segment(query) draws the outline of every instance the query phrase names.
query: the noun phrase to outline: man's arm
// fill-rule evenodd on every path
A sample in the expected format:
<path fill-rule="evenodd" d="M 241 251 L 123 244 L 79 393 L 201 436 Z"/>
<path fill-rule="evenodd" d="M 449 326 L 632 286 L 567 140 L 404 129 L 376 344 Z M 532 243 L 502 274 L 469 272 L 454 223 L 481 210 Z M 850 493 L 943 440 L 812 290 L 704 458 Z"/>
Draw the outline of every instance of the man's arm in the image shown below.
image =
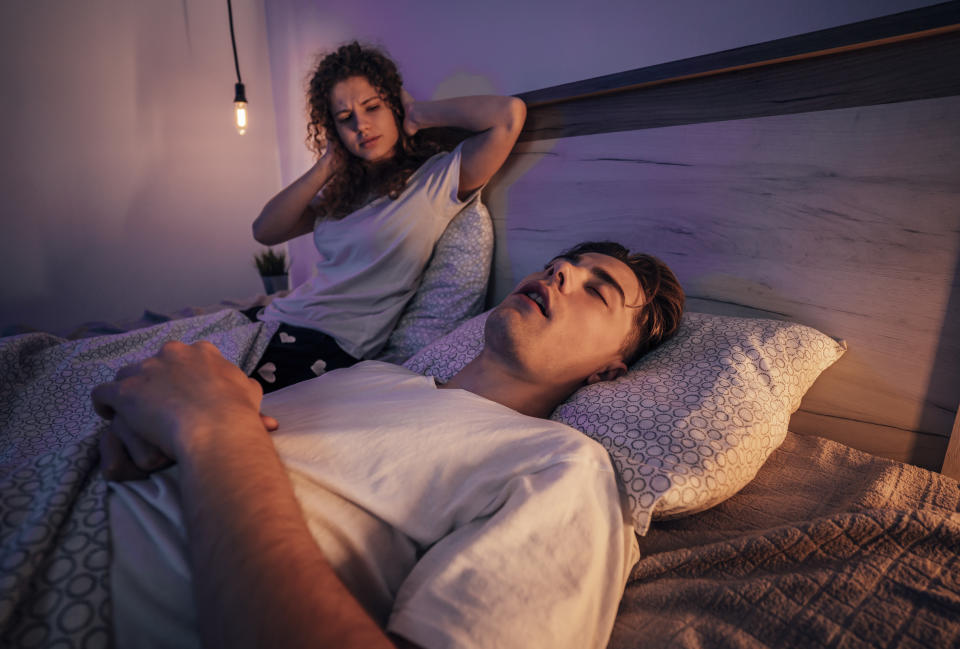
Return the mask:
<path fill-rule="evenodd" d="M 577 450 L 567 444 L 548 467 L 538 460 L 532 472 L 518 471 L 503 487 L 483 515 L 461 525 L 428 548 L 400 587 L 387 629 L 424 645 L 509 648 L 548 647 L 559 649 L 601 649 L 608 644 L 619 603 L 634 560 L 634 531 L 625 518 L 609 458 L 599 444 L 583 442 Z M 529 453 L 547 452 L 540 445 Z M 521 443 L 511 450 L 523 453 Z"/>
<path fill-rule="evenodd" d="M 342 584 L 310 534 L 286 474 L 259 413 L 260 387 L 220 355 L 212 344 L 168 343 L 156 357 L 122 370 L 115 381 L 97 387 L 92 394 L 97 411 L 111 422 L 111 432 L 125 445 L 147 444 L 180 465 L 181 501 L 186 527 L 203 646 L 394 647 L 387 637 Z"/>

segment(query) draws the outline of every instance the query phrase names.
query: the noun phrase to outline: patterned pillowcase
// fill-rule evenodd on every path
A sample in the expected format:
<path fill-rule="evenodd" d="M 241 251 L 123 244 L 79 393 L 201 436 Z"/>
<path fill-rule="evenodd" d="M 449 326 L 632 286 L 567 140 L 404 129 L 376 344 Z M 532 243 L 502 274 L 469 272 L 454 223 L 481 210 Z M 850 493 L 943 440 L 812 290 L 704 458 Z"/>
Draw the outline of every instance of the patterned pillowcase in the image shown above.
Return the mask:
<path fill-rule="evenodd" d="M 464 321 L 480 312 L 484 304 L 494 245 L 492 220 L 487 209 L 477 198 L 465 207 L 449 224 L 437 243 L 418 290 L 406 307 L 378 360 L 401 363 L 428 344 L 453 330 Z"/>
<path fill-rule="evenodd" d="M 630 507 L 636 532 L 645 535 L 652 518 L 671 518 L 695 513 L 716 505 L 736 493 L 751 480 L 772 451 L 784 441 L 790 416 L 816 378 L 845 352 L 847 346 L 807 326 L 781 321 L 687 313 L 675 337 L 637 362 L 623 378 L 582 387 L 555 410 L 551 418 L 579 429 L 608 449 Z M 404 365 L 410 369 L 446 381 L 481 351 L 486 312 L 419 352 Z"/>

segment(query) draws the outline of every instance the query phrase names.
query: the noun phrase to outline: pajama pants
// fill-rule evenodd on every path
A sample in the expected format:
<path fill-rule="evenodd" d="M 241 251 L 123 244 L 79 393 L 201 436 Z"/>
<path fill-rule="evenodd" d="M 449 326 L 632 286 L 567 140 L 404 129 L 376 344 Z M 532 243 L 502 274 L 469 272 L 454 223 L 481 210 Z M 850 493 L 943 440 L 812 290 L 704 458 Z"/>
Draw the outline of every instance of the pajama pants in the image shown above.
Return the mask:
<path fill-rule="evenodd" d="M 350 366 L 360 361 L 342 350 L 331 336 L 315 330 L 280 323 L 280 327 L 270 340 L 266 349 L 251 376 L 260 383 L 265 394 L 305 380 L 311 379 L 331 370 Z M 241 312 L 252 321 L 258 322 L 257 314 L 262 307 L 252 307 Z"/>

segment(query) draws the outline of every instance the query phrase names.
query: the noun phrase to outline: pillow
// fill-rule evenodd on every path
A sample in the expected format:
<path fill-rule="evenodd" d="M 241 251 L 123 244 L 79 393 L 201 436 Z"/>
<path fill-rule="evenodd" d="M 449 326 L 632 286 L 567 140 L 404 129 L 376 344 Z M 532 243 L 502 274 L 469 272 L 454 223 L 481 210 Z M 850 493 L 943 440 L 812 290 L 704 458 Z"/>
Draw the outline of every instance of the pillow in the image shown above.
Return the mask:
<path fill-rule="evenodd" d="M 784 441 L 790 416 L 816 378 L 845 352 L 847 346 L 807 326 L 781 321 L 686 313 L 675 337 L 644 357 L 619 379 L 582 387 L 555 410 L 551 418 L 577 428 L 604 446 L 609 452 L 628 502 L 636 532 L 645 535 L 652 518 L 672 518 L 702 511 L 731 497 L 751 480 L 772 451 Z M 485 312 L 421 351 L 404 365 L 410 369 L 446 381 L 477 355 L 483 346 Z"/>
<path fill-rule="evenodd" d="M 424 272 L 420 286 L 406 307 L 378 359 L 400 364 L 428 344 L 453 330 L 464 321 L 480 312 L 484 304 L 494 245 L 494 236 L 491 216 L 478 197 L 461 210 L 451 221 L 435 246 L 434 252 Z"/>

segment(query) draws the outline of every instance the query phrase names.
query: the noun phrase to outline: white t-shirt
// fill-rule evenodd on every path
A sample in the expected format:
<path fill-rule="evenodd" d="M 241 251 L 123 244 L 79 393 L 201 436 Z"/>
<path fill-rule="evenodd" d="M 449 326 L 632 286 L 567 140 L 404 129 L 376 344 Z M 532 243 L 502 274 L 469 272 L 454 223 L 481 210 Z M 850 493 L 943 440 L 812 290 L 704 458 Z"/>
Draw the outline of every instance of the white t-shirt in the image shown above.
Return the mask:
<path fill-rule="evenodd" d="M 316 541 L 345 585 L 383 627 L 424 647 L 606 647 L 630 568 L 638 558 L 635 536 L 620 499 L 611 462 L 603 447 L 563 424 L 522 415 L 467 391 L 437 388 L 432 380 L 391 364 L 368 361 L 265 396 L 262 410 L 280 421 L 274 440 Z M 115 552 L 111 567 L 117 646 L 188 646 L 196 641 L 182 526 L 173 470 L 144 481 L 111 485 L 110 510 Z"/>
<path fill-rule="evenodd" d="M 356 358 L 372 357 L 381 349 L 419 283 L 423 271 L 432 254 L 434 246 L 450 221 L 468 201 L 458 200 L 462 143 L 449 153 L 437 154 L 426 161 L 409 179 L 401 195 L 394 199 L 384 195 L 339 220 L 317 218 L 314 229 L 314 241 L 319 254 L 315 275 L 284 297 L 274 300 L 263 312 L 261 319 L 319 330 L 333 337 L 342 349 Z"/>

